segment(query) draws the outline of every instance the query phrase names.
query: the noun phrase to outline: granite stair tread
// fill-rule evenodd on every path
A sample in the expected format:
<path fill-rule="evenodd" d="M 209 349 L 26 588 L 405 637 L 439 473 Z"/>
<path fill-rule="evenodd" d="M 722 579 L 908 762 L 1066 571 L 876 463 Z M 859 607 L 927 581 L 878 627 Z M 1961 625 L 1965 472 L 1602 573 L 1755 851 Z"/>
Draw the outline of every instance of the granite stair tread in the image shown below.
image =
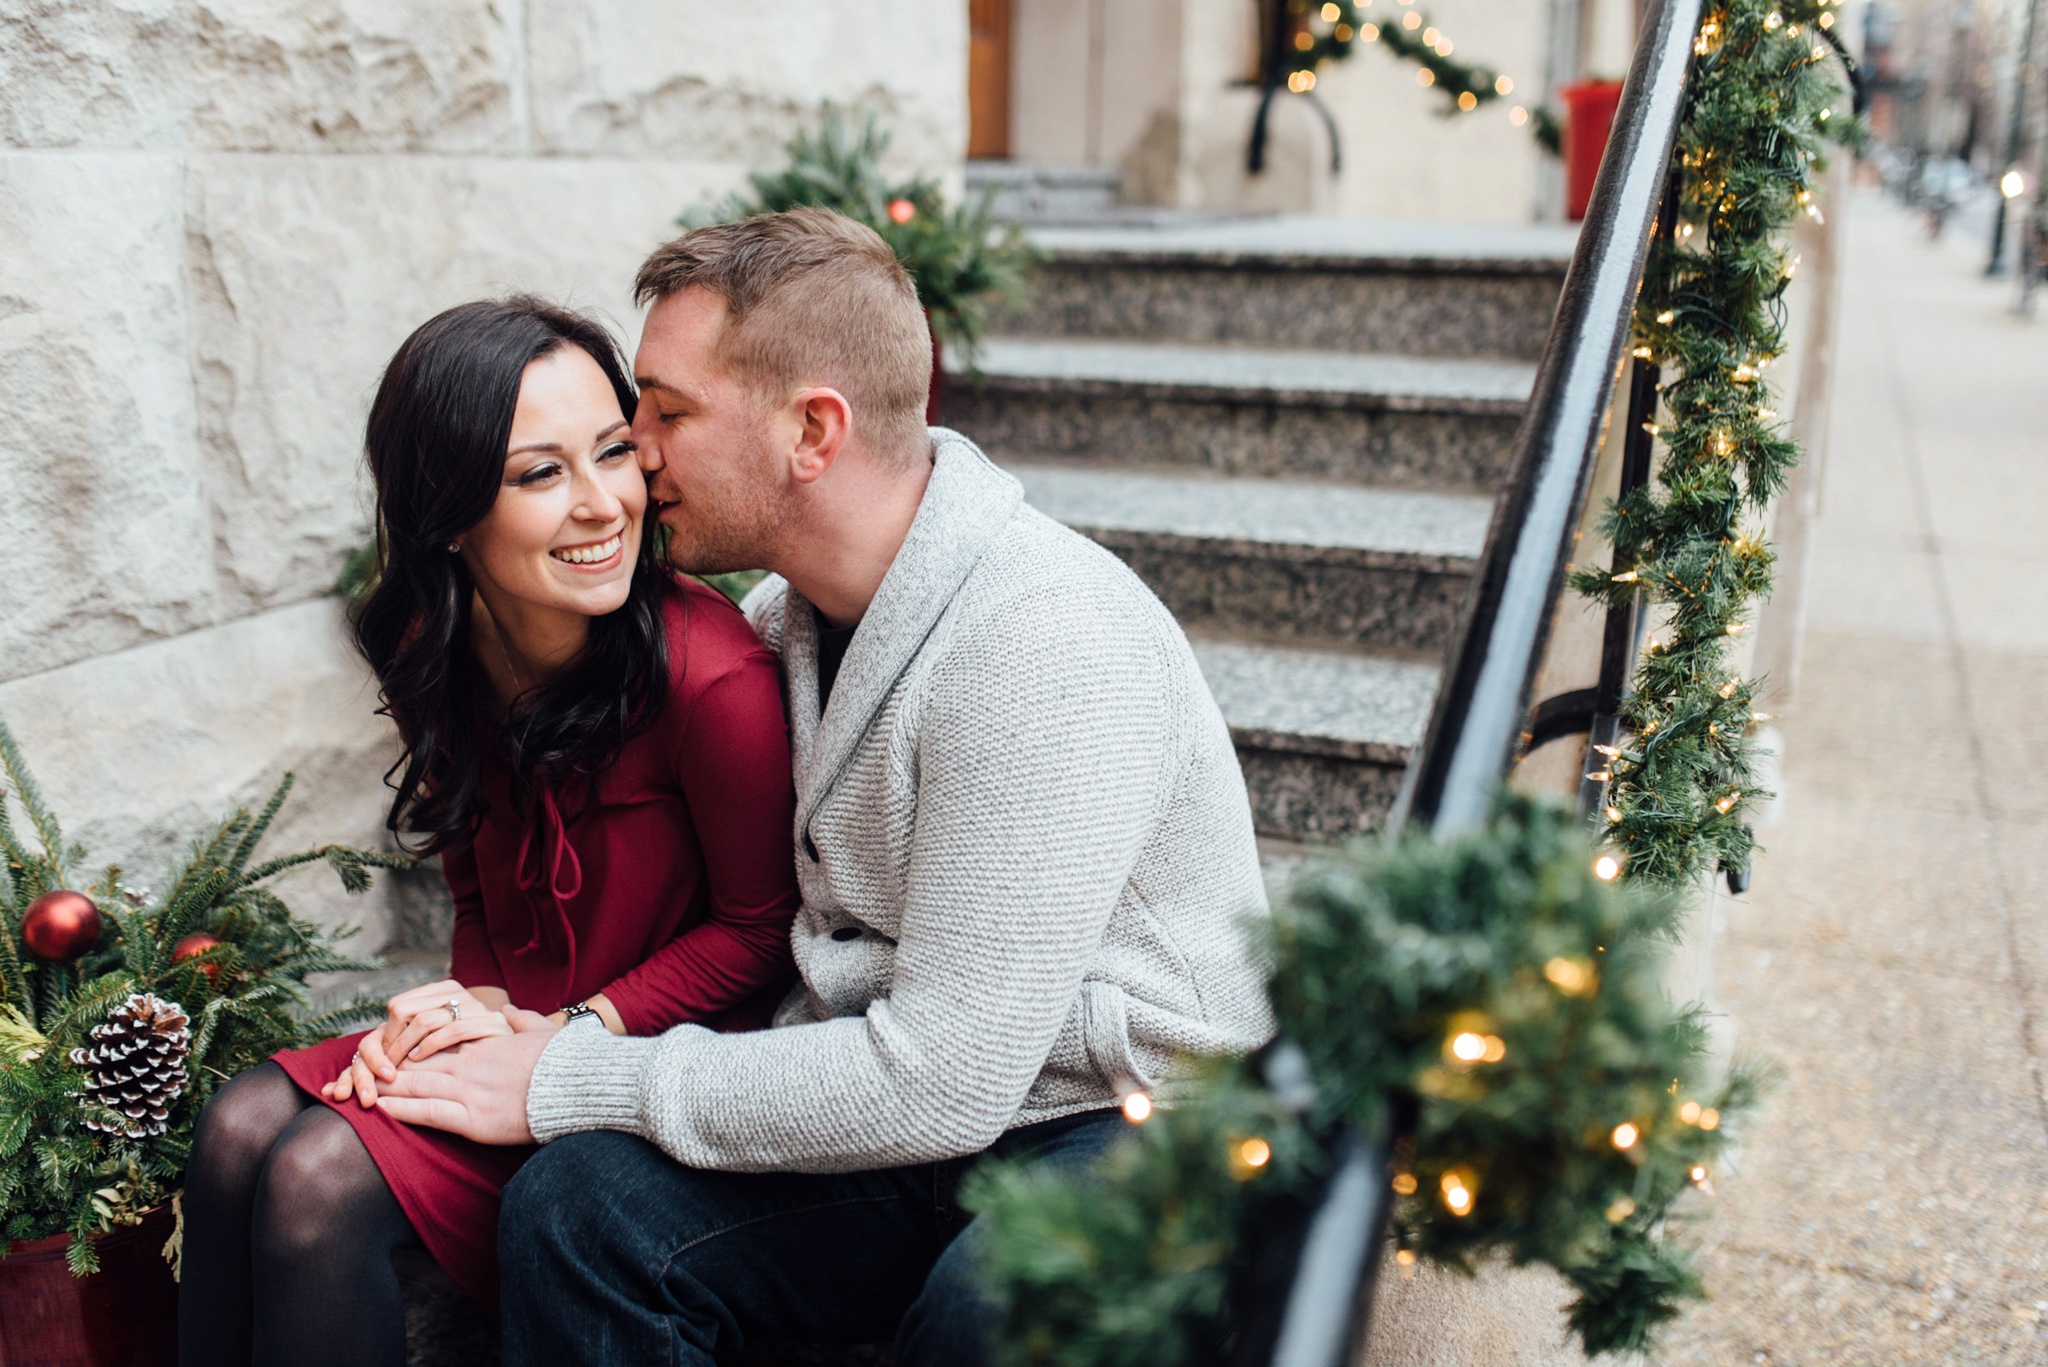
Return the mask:
<path fill-rule="evenodd" d="M 1319 269 L 1347 266 L 1386 269 L 1560 273 L 1569 263 L 1577 239 L 1576 225 L 1506 224 L 1356 219 L 1311 215 L 1280 215 L 1232 218 L 1192 215 L 1181 221 L 1158 217 L 1144 224 L 1041 227 L 1030 234 L 1035 244 L 1064 261 L 1087 258 L 1219 266 L 1293 265 Z"/>
<path fill-rule="evenodd" d="M 1388 764 L 1404 764 L 1425 730 L 1441 671 L 1437 664 L 1388 654 L 1314 649 L 1219 639 L 1193 638 L 1190 643 L 1203 676 L 1240 745 Z"/>
<path fill-rule="evenodd" d="M 1054 519 L 1087 532 L 1148 534 L 1153 537 L 1227 543 L 1237 549 L 1351 554 L 1364 559 L 1380 558 L 1467 572 L 1482 549 L 1494 501 L 1486 496 L 1004 461 L 1004 467 L 1022 482 L 1028 502 Z"/>
<path fill-rule="evenodd" d="M 1533 385 L 1536 365 L 1520 360 L 1462 356 L 1444 357 L 1096 339 L 995 337 L 984 340 L 975 373 L 951 370 L 949 380 L 964 385 L 1136 391 L 1186 399 L 1223 398 L 1252 402 L 1481 414 L 1519 414 Z"/>

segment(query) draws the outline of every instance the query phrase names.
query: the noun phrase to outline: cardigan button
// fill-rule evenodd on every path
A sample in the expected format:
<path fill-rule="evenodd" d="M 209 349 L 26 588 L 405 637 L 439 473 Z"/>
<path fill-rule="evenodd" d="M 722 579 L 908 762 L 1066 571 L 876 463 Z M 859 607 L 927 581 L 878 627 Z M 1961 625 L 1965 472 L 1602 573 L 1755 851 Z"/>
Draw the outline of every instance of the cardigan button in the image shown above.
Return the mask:
<path fill-rule="evenodd" d="M 859 928 L 851 926 L 845 926 L 835 929 L 831 934 L 831 938 L 836 941 L 845 942 L 859 939 L 862 933 Z"/>
<path fill-rule="evenodd" d="M 802 843 L 805 853 L 813 863 L 819 862 L 820 857 L 818 848 L 808 828 L 803 834 Z"/>

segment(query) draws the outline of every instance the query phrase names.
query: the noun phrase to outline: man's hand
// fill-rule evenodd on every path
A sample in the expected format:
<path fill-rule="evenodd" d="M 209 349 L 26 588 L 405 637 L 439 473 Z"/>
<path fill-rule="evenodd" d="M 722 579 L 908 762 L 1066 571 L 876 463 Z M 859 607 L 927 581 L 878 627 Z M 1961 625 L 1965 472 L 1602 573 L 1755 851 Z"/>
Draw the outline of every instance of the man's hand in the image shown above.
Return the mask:
<path fill-rule="evenodd" d="M 559 1027 L 540 1014 L 508 1006 L 503 1013 L 515 1033 L 470 1041 L 454 1049 L 408 1065 L 382 1085 L 377 1105 L 396 1120 L 455 1133 L 480 1143 L 497 1145 L 532 1144 L 526 1113 L 527 1092 L 539 1056 Z"/>

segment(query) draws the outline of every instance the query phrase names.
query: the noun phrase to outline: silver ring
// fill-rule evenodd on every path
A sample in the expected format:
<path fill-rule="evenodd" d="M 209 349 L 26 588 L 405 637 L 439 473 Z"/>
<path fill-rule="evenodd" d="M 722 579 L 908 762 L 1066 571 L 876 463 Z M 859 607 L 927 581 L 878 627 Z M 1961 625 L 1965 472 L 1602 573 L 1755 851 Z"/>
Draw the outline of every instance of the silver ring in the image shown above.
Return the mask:
<path fill-rule="evenodd" d="M 451 1024 L 461 1018 L 461 1008 L 459 998 L 451 997 L 445 1005 L 451 1016 Z"/>

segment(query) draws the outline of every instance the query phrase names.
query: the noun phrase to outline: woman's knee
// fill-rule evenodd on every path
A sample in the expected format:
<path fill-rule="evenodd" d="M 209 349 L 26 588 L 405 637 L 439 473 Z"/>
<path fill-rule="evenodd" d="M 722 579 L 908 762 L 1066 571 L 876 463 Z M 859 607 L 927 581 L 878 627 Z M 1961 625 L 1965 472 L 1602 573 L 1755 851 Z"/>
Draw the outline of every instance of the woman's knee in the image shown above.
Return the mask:
<path fill-rule="evenodd" d="M 297 1087 L 278 1065 L 266 1063 L 234 1077 L 208 1101 L 194 1129 L 194 1172 L 232 1181 L 238 1178 L 253 1185 L 276 1141 L 305 1107 Z"/>
<path fill-rule="evenodd" d="M 271 1147 L 257 1191 L 255 1222 L 260 1256 L 289 1259 L 317 1254 L 335 1230 L 380 1223 L 375 1217 L 396 1203 L 374 1161 L 348 1121 L 331 1110 L 324 1108 L 303 1113 Z"/>

